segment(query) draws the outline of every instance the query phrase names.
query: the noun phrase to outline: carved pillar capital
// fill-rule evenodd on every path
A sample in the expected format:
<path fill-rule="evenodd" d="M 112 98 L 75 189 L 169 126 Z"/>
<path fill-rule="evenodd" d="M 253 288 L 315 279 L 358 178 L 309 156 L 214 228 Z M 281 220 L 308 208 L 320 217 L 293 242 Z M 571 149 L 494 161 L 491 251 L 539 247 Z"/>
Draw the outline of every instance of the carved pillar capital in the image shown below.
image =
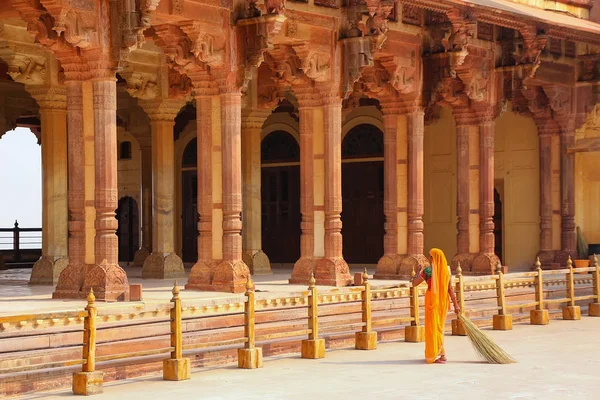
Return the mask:
<path fill-rule="evenodd" d="M 174 99 L 161 99 L 163 100 L 150 101 L 140 100 L 139 104 L 147 114 L 151 122 L 160 121 L 170 122 L 174 123 L 177 115 L 186 102 L 184 100 Z"/>
<path fill-rule="evenodd" d="M 58 86 L 54 87 L 34 87 L 27 88 L 27 90 L 31 96 L 35 99 L 41 109 L 52 110 L 52 109 L 59 110 L 66 110 L 67 106 L 67 90 L 65 86 Z"/>
<path fill-rule="evenodd" d="M 243 109 L 241 119 L 242 129 L 262 129 L 264 123 L 271 113 L 269 110 L 259 109 Z"/>

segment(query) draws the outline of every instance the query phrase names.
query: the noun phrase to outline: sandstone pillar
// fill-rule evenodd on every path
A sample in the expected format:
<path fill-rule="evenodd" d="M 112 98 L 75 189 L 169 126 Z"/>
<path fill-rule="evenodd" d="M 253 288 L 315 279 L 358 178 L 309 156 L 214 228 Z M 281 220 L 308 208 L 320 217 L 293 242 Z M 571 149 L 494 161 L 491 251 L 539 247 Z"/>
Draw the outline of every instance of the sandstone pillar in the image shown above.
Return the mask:
<path fill-rule="evenodd" d="M 82 292 L 86 295 L 92 288 L 97 299 L 106 300 L 129 300 L 129 287 L 126 272 L 118 265 L 118 239 L 116 235 L 118 223 L 115 217 L 115 211 L 118 205 L 116 108 L 116 81 L 114 77 L 96 79 L 92 82 L 93 92 L 94 136 L 95 181 L 94 204 L 96 209 L 95 228 L 96 232 L 94 244 L 95 250 L 95 263 L 87 268 L 84 278 Z"/>
<path fill-rule="evenodd" d="M 479 126 L 479 217 L 480 221 L 479 236 L 479 249 L 480 253 L 474 258 L 472 266 L 472 273 L 489 274 L 494 273 L 500 260 L 495 254 L 494 221 L 494 161 L 494 123 L 491 117 L 484 117 Z"/>
<path fill-rule="evenodd" d="M 319 100 L 306 95 L 298 96 L 299 104 L 300 155 L 300 204 L 301 218 L 300 259 L 295 263 L 289 283 L 294 284 L 308 284 L 311 276 L 314 272 L 315 262 L 315 231 L 314 192 L 315 182 L 314 165 L 316 161 L 314 154 L 314 137 L 322 128 L 322 117 Z"/>
<path fill-rule="evenodd" d="M 84 109 L 86 112 L 85 116 L 93 119 L 93 113 L 90 113 L 91 101 L 91 85 L 86 84 L 86 95 L 84 100 L 84 83 L 76 81 L 70 81 L 66 83 L 67 95 L 67 114 L 68 180 L 68 255 L 69 263 L 59 276 L 59 280 L 52 298 L 84 298 L 85 294 L 81 291 L 83 283 L 86 263 L 94 263 L 93 240 L 90 244 L 85 238 L 93 239 L 93 233 L 86 229 L 86 196 L 93 205 L 93 175 L 87 174 L 87 163 L 93 165 L 93 141 L 85 141 L 86 130 L 91 131 L 90 140 L 93 136 L 93 124 L 84 126 Z M 86 194 L 86 183 L 89 188 Z"/>
<path fill-rule="evenodd" d="M 34 264 L 29 284 L 45 284 L 52 285 L 58 282 L 59 274 L 68 266 L 68 240 L 67 165 L 67 144 L 66 93 L 64 88 L 54 88 L 32 93 L 39 106 L 43 136 L 42 149 L 42 257 Z"/>
<path fill-rule="evenodd" d="M 268 256 L 262 251 L 261 208 L 261 133 L 264 122 L 270 113 L 266 110 L 253 110 L 242 115 L 242 162 L 243 196 L 243 256 L 244 261 L 248 266 L 252 274 L 272 274 Z"/>
<path fill-rule="evenodd" d="M 555 261 L 565 266 L 569 255 L 574 259 L 577 257 L 577 243 L 575 219 L 575 193 L 574 189 L 575 173 L 575 153 L 568 153 L 568 148 L 573 146 L 575 142 L 575 133 L 573 120 L 565 119 L 559 121 L 560 129 L 560 151 L 561 173 L 560 177 L 561 185 L 561 199 L 562 203 L 561 218 L 561 245 L 562 249 L 557 255 Z"/>
<path fill-rule="evenodd" d="M 153 234 L 152 253 L 143 263 L 142 278 L 168 279 L 185 277 L 185 272 L 181 258 L 176 254 L 174 249 L 175 239 L 174 227 L 175 223 L 174 203 L 175 199 L 174 192 L 174 179 L 175 175 L 174 156 L 174 138 L 173 129 L 175 117 L 184 104 L 182 101 L 172 100 L 167 100 L 158 102 L 141 102 L 142 107 L 146 110 L 150 120 L 152 136 L 152 195 Z"/>
<path fill-rule="evenodd" d="M 213 279 L 214 271 L 221 261 L 221 253 L 217 254 L 213 249 L 213 238 L 217 234 L 213 228 L 213 206 L 217 192 L 213 197 L 213 185 L 214 165 L 219 161 L 213 158 L 213 149 L 216 145 L 213 136 L 221 136 L 219 126 L 213 123 L 213 102 L 217 103 L 217 96 L 196 96 L 197 122 L 197 180 L 198 188 L 197 192 L 198 232 L 198 259 L 190 273 L 186 289 L 205 290 L 214 290 L 211 284 Z"/>
<path fill-rule="evenodd" d="M 376 272 L 374 277 L 384 279 L 398 275 L 398 266 L 401 260 L 398 254 L 398 201 L 397 178 L 398 154 L 397 142 L 398 130 L 398 114 L 387 112 L 385 108 L 383 110 L 384 132 L 384 213 L 385 217 L 384 230 L 384 255 L 378 262 Z"/>
<path fill-rule="evenodd" d="M 146 259 L 152 252 L 152 171 L 152 151 L 151 140 L 143 140 L 137 139 L 140 143 L 141 153 L 141 164 L 142 170 L 141 174 L 142 208 L 142 235 L 140 247 L 137 251 L 134 258 L 134 267 L 142 267 Z"/>
<path fill-rule="evenodd" d="M 324 257 L 316 262 L 315 275 L 316 283 L 323 285 L 346 286 L 352 282 L 348 266 L 342 255 L 342 236 L 341 232 L 342 226 L 341 216 L 342 206 L 341 139 L 341 100 L 337 98 L 326 98 L 323 107 L 324 147 L 324 170 L 325 174 L 324 185 L 325 202 L 324 207 L 325 219 L 324 250 Z"/>
<path fill-rule="evenodd" d="M 455 110 L 456 128 L 457 179 L 457 253 L 451 261 L 451 265 L 454 270 L 459 262 L 464 273 L 471 271 L 473 261 L 479 251 L 479 215 L 478 205 L 479 199 L 479 128 L 469 116 L 467 111 Z"/>
<path fill-rule="evenodd" d="M 552 194 L 553 190 L 552 177 L 552 137 L 559 134 L 559 128 L 554 120 L 548 119 L 536 121 L 539 136 L 540 164 L 540 250 L 537 255 L 542 265 L 548 267 L 554 262 L 553 240 L 552 223 L 553 213 Z"/>
<path fill-rule="evenodd" d="M 213 291 L 245 292 L 245 285 L 250 273 L 248 266 L 242 261 L 242 238 L 241 234 L 242 226 L 241 216 L 242 208 L 241 147 L 241 92 L 236 88 L 226 86 L 220 88 L 221 120 L 222 179 L 223 213 L 223 261 L 215 268 L 212 284 Z"/>

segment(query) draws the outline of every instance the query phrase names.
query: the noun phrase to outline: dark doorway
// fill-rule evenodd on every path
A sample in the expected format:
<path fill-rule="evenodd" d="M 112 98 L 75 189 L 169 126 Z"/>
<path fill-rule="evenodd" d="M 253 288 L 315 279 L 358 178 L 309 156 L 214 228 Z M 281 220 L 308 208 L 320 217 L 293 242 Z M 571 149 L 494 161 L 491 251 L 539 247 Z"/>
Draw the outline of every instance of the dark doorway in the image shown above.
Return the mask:
<path fill-rule="evenodd" d="M 135 253 L 139 248 L 139 215 L 137 203 L 132 197 L 127 196 L 120 199 L 118 204 L 118 208 L 116 211 L 116 218 L 118 221 L 118 227 L 117 231 L 119 251 L 119 261 L 126 262 L 130 262 L 134 260 Z"/>
<path fill-rule="evenodd" d="M 383 152 L 383 134 L 377 127 L 367 124 L 357 126 L 348 132 L 342 143 L 342 187 L 343 207 L 342 214 L 343 256 L 348 263 L 376 264 L 383 253 L 384 220 L 383 205 L 384 183 Z"/>
<path fill-rule="evenodd" d="M 495 246 L 494 251 L 497 256 L 500 260 L 502 262 L 503 257 L 502 256 L 503 251 L 502 242 L 503 210 L 503 206 L 500 195 L 498 190 L 494 189 L 494 214 L 493 218 L 494 226 L 494 236 Z"/>
<path fill-rule="evenodd" d="M 198 257 L 197 249 L 198 229 L 197 196 L 198 185 L 197 184 L 197 139 L 193 138 L 186 147 L 183 154 L 182 163 L 182 260 L 185 262 L 196 262 Z"/>
<path fill-rule="evenodd" d="M 300 209 L 300 169 L 299 165 L 300 155 L 299 145 L 293 136 L 284 131 L 274 131 L 264 138 L 261 143 L 261 184 L 262 244 L 263 250 L 273 263 L 294 263 L 300 257 L 300 222 L 301 218 Z"/>

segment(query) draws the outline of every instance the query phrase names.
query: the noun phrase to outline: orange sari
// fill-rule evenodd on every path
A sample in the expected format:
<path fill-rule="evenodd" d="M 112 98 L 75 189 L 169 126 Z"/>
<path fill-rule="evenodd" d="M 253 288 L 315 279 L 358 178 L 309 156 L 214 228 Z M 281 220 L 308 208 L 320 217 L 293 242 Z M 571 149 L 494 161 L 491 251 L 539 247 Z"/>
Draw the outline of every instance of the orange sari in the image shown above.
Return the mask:
<path fill-rule="evenodd" d="M 432 258 L 432 264 L 431 287 L 428 288 L 425 298 L 425 355 L 427 363 L 434 363 L 440 356 L 445 355 L 444 344 L 444 333 L 446 317 L 449 306 L 448 286 L 450 281 L 451 276 L 445 255 L 440 249 L 435 248 L 430 250 L 430 254 Z"/>

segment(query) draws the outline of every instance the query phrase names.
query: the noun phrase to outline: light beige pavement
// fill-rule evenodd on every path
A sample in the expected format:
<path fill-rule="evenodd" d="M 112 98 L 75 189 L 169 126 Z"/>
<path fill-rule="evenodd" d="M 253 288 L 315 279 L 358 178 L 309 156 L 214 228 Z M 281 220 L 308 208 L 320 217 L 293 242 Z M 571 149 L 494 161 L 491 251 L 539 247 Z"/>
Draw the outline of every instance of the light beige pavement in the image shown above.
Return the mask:
<path fill-rule="evenodd" d="M 122 400 L 135 399 L 265 400 L 376 399 L 563 399 L 600 399 L 600 318 L 583 317 L 581 321 L 552 320 L 548 326 L 515 325 L 512 332 L 487 331 L 492 338 L 520 362 L 510 365 L 491 365 L 477 361 L 467 338 L 447 336 L 446 341 L 449 363 L 445 365 L 426 365 L 423 360 L 424 345 L 400 342 L 382 343 L 375 351 L 339 350 L 328 351 L 324 360 L 307 360 L 294 356 L 276 359 L 265 358 L 264 368 L 256 370 L 242 370 L 232 367 L 194 369 L 191 381 L 167 382 L 157 376 L 105 384 L 104 395 L 93 396 L 95 400 L 114 399 Z M 25 399 L 62 399 L 73 396 L 69 390 L 59 392 L 30 395 Z"/>

